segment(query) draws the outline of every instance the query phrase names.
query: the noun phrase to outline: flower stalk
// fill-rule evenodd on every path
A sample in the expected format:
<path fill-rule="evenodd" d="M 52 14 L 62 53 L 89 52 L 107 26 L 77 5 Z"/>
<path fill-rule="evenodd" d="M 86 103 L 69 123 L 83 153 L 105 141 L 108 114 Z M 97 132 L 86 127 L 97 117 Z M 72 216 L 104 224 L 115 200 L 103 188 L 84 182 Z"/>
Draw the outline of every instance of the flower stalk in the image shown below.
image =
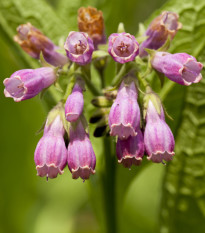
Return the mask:
<path fill-rule="evenodd" d="M 104 211 L 106 227 L 106 233 L 117 233 L 117 223 L 116 204 L 116 181 L 115 183 L 116 177 L 116 160 L 114 154 L 113 156 L 114 150 L 114 146 L 112 141 L 111 138 L 104 137 L 103 141 L 104 149 L 104 166 L 101 173 L 102 185 L 104 201 Z"/>

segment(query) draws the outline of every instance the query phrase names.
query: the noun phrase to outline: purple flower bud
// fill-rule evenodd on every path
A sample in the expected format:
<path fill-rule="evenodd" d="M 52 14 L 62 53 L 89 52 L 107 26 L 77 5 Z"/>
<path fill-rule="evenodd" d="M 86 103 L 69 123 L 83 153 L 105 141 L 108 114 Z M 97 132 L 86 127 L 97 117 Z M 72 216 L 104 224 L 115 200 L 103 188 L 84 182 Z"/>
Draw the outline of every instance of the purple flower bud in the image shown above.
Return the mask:
<path fill-rule="evenodd" d="M 10 78 L 6 78 L 3 83 L 5 87 L 4 92 L 5 96 L 13 98 L 15 102 L 19 102 L 23 100 L 29 99 L 35 96 L 41 92 L 44 89 L 48 87 L 55 82 L 56 78 L 56 74 L 53 68 L 47 67 L 43 67 L 45 68 L 31 69 L 26 69 L 17 71 L 12 74 Z"/>
<path fill-rule="evenodd" d="M 77 32 L 73 31 L 71 32 L 70 32 L 66 40 L 64 47 L 66 51 L 68 58 L 72 61 L 80 65 L 85 65 L 91 62 L 92 56 L 93 50 L 94 52 L 94 47 L 92 39 L 89 38 L 87 33 L 81 32 Z"/>
<path fill-rule="evenodd" d="M 139 51 L 140 57 L 143 57 L 148 55 L 144 48 L 154 49 L 155 50 L 159 48 L 165 43 L 169 35 L 171 40 L 173 39 L 177 32 L 182 26 L 182 24 L 178 22 L 178 18 L 179 18 L 178 14 L 172 12 L 164 11 L 164 12 L 153 20 L 149 26 L 145 34 L 148 38 L 141 44 L 140 45 Z"/>
<path fill-rule="evenodd" d="M 156 52 L 151 62 L 153 67 L 153 68 L 162 73 L 168 78 L 173 81 L 182 85 L 190 85 L 193 83 L 198 83 L 202 78 L 201 71 L 203 67 L 203 65 L 199 62 L 192 56 L 185 53 L 180 53 L 172 54 L 164 52 Z"/>
<path fill-rule="evenodd" d="M 83 91 L 79 84 L 76 83 L 72 91 L 72 92 L 68 97 L 65 106 L 65 112 L 66 120 L 70 122 L 74 122 L 74 121 L 78 120 L 78 119 L 82 113 L 83 109 L 84 102 L 83 95 Z"/>
<path fill-rule="evenodd" d="M 158 113 L 153 104 L 151 100 L 149 100 L 148 105 L 148 107 L 146 117 L 146 125 L 144 135 L 144 142 L 146 151 L 148 155 L 148 160 L 152 160 L 154 162 L 158 163 L 163 162 L 163 160 L 167 161 L 171 160 L 174 155 L 174 147 L 175 143 L 173 135 L 168 125 L 166 124 L 162 107 L 161 108 L 161 114 L 158 114 Z"/>
<path fill-rule="evenodd" d="M 130 136 L 136 136 L 138 132 L 135 130 L 139 127 L 140 123 L 140 109 L 137 100 L 138 95 L 137 92 L 134 82 L 132 82 L 129 84 L 125 84 L 123 80 L 118 91 L 117 97 L 111 108 L 109 116 L 109 125 L 111 130 L 110 135 L 113 136 L 117 136 L 121 139 L 126 139 Z"/>
<path fill-rule="evenodd" d="M 137 131 L 137 136 L 131 137 L 133 136 L 128 137 L 126 140 L 122 140 L 118 138 L 116 149 L 118 160 L 118 162 L 123 164 L 123 166 L 129 168 L 133 165 L 135 165 L 137 166 L 141 164 L 142 158 L 144 154 L 144 144 L 142 132 L 139 128 Z"/>
<path fill-rule="evenodd" d="M 66 64 L 67 62 L 68 64 L 68 58 L 64 55 L 58 52 L 55 51 L 59 49 L 59 47 L 55 46 L 53 50 L 45 49 L 43 50 L 43 54 L 42 52 L 44 58 L 46 62 L 56 67 L 58 66 L 62 66 Z"/>
<path fill-rule="evenodd" d="M 21 24 L 17 29 L 17 34 L 14 38 L 14 39 L 22 48 L 22 49 L 32 57 L 36 59 L 40 59 L 40 53 L 42 52 L 44 59 L 50 64 L 54 66 L 61 66 L 65 65 L 68 61 L 68 58 L 64 55 L 57 52 L 58 48 L 52 41 L 43 34 L 42 34 L 40 30 L 39 30 L 29 23 L 25 24 Z"/>
<path fill-rule="evenodd" d="M 114 33 L 109 36 L 108 41 L 109 39 L 108 50 L 109 54 L 112 56 L 115 61 L 120 63 L 123 64 L 130 61 L 133 61 L 138 54 L 139 52 L 139 45 L 134 36 L 124 32 L 122 33 Z"/>
<path fill-rule="evenodd" d="M 53 122 L 49 124 L 47 119 L 44 131 L 44 135 L 43 136 L 38 143 L 35 152 L 34 160 L 36 165 L 37 175 L 42 177 L 46 176 L 48 178 L 56 178 L 58 174 L 62 174 L 65 166 L 67 162 L 67 151 L 64 140 L 64 135 L 65 131 L 63 125 L 63 123 L 60 117 L 60 115 L 58 115 L 53 121 Z"/>
<path fill-rule="evenodd" d="M 76 126 L 72 125 L 70 127 L 70 142 L 68 146 L 68 167 L 72 174 L 72 179 L 76 179 L 80 177 L 83 179 L 88 179 L 90 175 L 95 173 L 96 158 L 88 135 L 85 131 L 85 130 L 81 122 L 79 121 Z"/>

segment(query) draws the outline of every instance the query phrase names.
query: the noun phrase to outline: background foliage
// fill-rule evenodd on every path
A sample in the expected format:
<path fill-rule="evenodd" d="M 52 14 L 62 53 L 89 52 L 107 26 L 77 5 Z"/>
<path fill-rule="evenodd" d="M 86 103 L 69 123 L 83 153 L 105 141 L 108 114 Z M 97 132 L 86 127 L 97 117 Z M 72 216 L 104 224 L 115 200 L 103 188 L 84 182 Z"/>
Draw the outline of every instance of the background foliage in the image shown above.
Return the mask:
<path fill-rule="evenodd" d="M 158 164 L 147 164 L 130 171 L 117 165 L 116 187 L 117 199 L 118 232 L 162 233 L 193 232 L 198 233 L 205 232 L 205 137 L 205 82 L 185 88 L 167 81 L 163 90 L 159 93 L 165 101 L 165 107 L 174 120 L 169 122 L 175 134 L 176 142 L 176 157 L 165 167 Z M 3 93 L 3 86 L 1 83 L 1 98 L 1 138 L 0 225 L 0 232 L 31 233 L 71 233 L 99 232 L 104 223 L 103 194 L 97 184 L 98 176 L 89 182 L 82 183 L 81 180 L 73 181 L 66 167 L 64 175 L 48 182 L 36 176 L 33 156 L 36 145 L 41 135 L 35 134 L 41 126 L 46 116 L 46 112 L 43 108 L 38 97 L 21 103 L 14 103 L 13 100 L 4 98 Z M 80 0 L 71 1 L 67 0 L 0 0 L 0 76 L 2 81 L 17 69 L 32 67 L 37 67 L 38 63 L 31 59 L 14 44 L 12 39 L 16 28 L 19 24 L 29 21 L 41 30 L 56 43 L 66 37 L 69 31 L 77 29 L 77 9 L 81 6 L 95 6 L 104 12 L 107 35 L 116 31 L 119 21 L 124 22 L 127 31 L 134 34 L 137 32 L 139 21 L 143 22 L 154 10 L 159 9 L 146 21 L 146 25 L 163 9 L 178 12 L 184 28 L 177 34 L 169 51 L 176 52 L 187 52 L 197 57 L 201 62 L 205 64 L 205 2 L 201 0 L 184 0 L 183 3 L 176 0 L 172 0 L 162 6 L 163 0 L 146 0 L 142 1 L 134 0 L 127 0 L 125 5 L 124 0 L 90 0 L 86 1 Z M 99 161 L 105 156 L 100 139 L 91 138 Z M 113 77 L 107 73 L 107 80 Z M 98 161 L 96 173 L 100 166 Z M 155 77 L 154 82 L 159 82 Z"/>

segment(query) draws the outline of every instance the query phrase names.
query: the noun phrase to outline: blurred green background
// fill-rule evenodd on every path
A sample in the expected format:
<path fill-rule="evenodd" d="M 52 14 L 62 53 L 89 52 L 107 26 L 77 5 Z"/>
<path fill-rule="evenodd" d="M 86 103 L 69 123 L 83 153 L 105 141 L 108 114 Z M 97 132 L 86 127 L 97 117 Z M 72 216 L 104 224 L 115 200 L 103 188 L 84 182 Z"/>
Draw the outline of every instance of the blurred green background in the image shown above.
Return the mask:
<path fill-rule="evenodd" d="M 46 182 L 46 179 L 37 177 L 33 158 L 36 145 L 42 134 L 36 133 L 41 127 L 46 117 L 46 113 L 38 96 L 30 100 L 19 103 L 14 103 L 12 99 L 5 98 L 3 94 L 3 86 L 2 81 L 16 70 L 26 68 L 26 64 L 25 59 L 21 59 L 23 55 L 14 44 L 11 40 L 12 31 L 5 31 L 5 25 L 0 23 L 0 73 L 1 81 L 0 88 L 1 104 L 1 132 L 0 136 L 1 150 L 1 156 L 0 203 L 0 232 L 5 233 L 98 233 L 103 224 L 100 216 L 104 214 L 99 212 L 96 216 L 98 206 L 92 204 L 92 196 L 101 201 L 99 190 L 95 190 L 93 195 L 88 182 L 83 183 L 82 180 L 72 180 L 70 173 L 66 166 L 64 174 L 56 179 Z M 103 11 L 107 35 L 116 32 L 119 22 L 124 22 L 126 31 L 133 34 L 136 34 L 139 22 L 143 22 L 157 9 L 161 7 L 164 2 L 163 0 L 146 0 L 142 1 L 138 0 L 90 0 L 86 1 L 78 0 L 52 0 L 42 1 L 38 0 L 38 4 L 42 4 L 42 8 L 46 7 L 45 12 L 45 24 L 47 15 L 46 11 L 49 10 L 48 15 L 55 10 L 55 16 L 59 19 L 53 27 L 50 27 L 50 38 L 57 42 L 59 38 L 52 38 L 52 32 L 55 36 L 55 29 L 61 29 L 60 20 L 64 21 L 68 26 L 68 30 L 62 31 L 62 35 L 66 36 L 70 30 L 77 30 L 77 9 L 81 6 L 85 6 L 92 5 Z M 125 200 L 121 202 L 118 214 L 121 216 L 118 232 L 129 233 L 139 232 L 142 233 L 154 233 L 159 232 L 159 224 L 160 206 L 162 194 L 162 185 L 164 177 L 165 166 L 157 164 L 149 164 L 141 173 L 133 179 L 129 187 L 126 191 Z M 8 9 L 9 15 L 16 24 L 25 23 L 19 20 L 14 9 L 10 5 L 14 4 L 18 12 L 27 14 L 27 9 L 34 14 L 29 19 L 32 23 L 32 17 L 38 17 L 38 12 L 33 12 L 29 5 L 29 1 L 23 0 L 8 1 L 0 0 L 0 22 L 4 22 L 5 13 Z M 94 144 L 94 149 L 97 155 L 103 152 L 101 147 L 99 149 L 100 139 L 90 138 Z M 177 113 L 172 109 L 173 105 L 167 100 L 168 111 L 171 111 L 172 116 L 181 112 L 180 105 Z M 117 168 L 121 174 L 132 172 L 123 168 L 118 164 L 116 159 Z M 194 231 L 197 233 L 203 232 L 204 226 L 200 230 Z M 166 233 L 169 231 L 161 229 L 161 233 Z M 20 7 L 23 1 L 25 3 L 23 9 Z M 177 126 L 171 122 L 174 130 Z M 39 26 L 43 28 L 45 26 L 40 24 L 34 26 Z M 180 93 L 184 88 L 178 87 Z M 34 4 L 35 0 L 31 0 L 31 5 Z M 135 168 L 133 174 L 138 171 Z M 98 165 L 95 171 L 98 172 Z M 193 231 L 186 230 L 186 232 L 193 232 Z"/>

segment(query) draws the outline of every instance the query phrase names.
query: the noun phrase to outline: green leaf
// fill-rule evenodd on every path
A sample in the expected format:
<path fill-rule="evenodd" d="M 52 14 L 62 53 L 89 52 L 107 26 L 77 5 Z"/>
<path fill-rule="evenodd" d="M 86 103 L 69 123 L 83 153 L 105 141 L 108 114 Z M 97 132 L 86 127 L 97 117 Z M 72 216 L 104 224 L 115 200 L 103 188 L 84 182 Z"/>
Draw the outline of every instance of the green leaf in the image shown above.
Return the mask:
<path fill-rule="evenodd" d="M 20 47 L 13 42 L 13 37 L 16 33 L 16 29 L 18 25 L 23 24 L 29 22 L 39 29 L 47 36 L 53 40 L 57 44 L 61 37 L 67 35 L 69 22 L 63 21 L 59 19 L 59 18 L 50 6 L 43 0 L 17 0 L 19 1 L 11 0 L 0 0 L 0 25 L 1 25 L 0 29 L 1 35 L 3 35 L 11 46 L 15 46 L 15 52 L 19 54 L 20 53 L 19 59 L 23 61 L 26 66 L 30 65 L 30 67 L 36 67 L 38 66 L 36 61 L 28 56 Z"/>
<path fill-rule="evenodd" d="M 178 232 L 205 232 L 205 152 L 204 148 L 205 128 L 205 83 L 203 79 L 199 84 L 194 84 L 189 87 L 185 87 L 174 84 L 170 81 L 166 81 L 165 85 L 161 92 L 161 95 L 165 101 L 165 106 L 169 114 L 173 116 L 175 122 L 170 123 L 175 135 L 176 143 L 175 156 L 172 162 L 168 164 L 164 181 L 163 192 L 160 214 L 161 218 L 161 233 Z M 173 11 L 178 13 L 180 22 L 183 24 L 183 28 L 178 32 L 172 43 L 169 51 L 173 53 L 180 52 L 185 52 L 195 56 L 198 60 L 203 62 L 205 57 L 205 2 L 202 0 L 186 0 L 180 3 L 176 0 L 170 1 L 154 14 L 151 18 L 152 19 L 164 10 Z"/>
<path fill-rule="evenodd" d="M 191 86 L 187 92 L 185 100 L 185 107 L 183 111 L 183 115 L 179 130 L 178 131 L 176 143 L 176 154 L 174 160 L 169 164 L 164 181 L 162 205 L 161 213 L 162 227 L 162 232 L 205 232 L 205 221 L 204 223 L 205 215 L 205 185 L 204 187 L 205 179 L 205 153 L 204 149 L 205 127 L 205 113 L 204 109 L 205 101 L 204 103 L 205 91 L 205 83 L 204 81 L 199 85 Z"/>
<path fill-rule="evenodd" d="M 87 1 L 79 0 L 70 1 L 66 0 L 58 0 L 57 11 L 58 15 L 59 13 L 60 18 L 68 22 L 72 25 L 73 25 L 72 31 L 77 30 L 77 13 L 79 8 L 83 6 L 87 7 L 88 6 L 94 6 L 96 1 L 94 0 L 85 0 Z"/>

